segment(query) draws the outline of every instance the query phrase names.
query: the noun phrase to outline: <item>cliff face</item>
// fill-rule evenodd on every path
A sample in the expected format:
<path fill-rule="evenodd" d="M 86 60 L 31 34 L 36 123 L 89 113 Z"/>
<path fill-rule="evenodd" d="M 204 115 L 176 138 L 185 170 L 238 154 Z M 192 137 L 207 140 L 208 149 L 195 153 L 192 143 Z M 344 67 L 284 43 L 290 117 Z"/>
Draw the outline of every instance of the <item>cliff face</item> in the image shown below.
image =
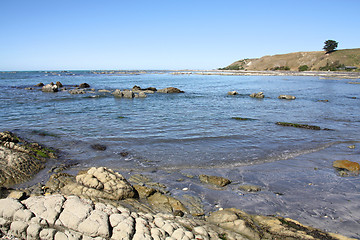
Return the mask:
<path fill-rule="evenodd" d="M 223 69 L 234 70 L 256 70 L 260 71 L 265 70 L 287 70 L 298 71 L 300 66 L 307 65 L 309 70 L 329 70 L 325 67 L 345 68 L 345 66 L 350 66 L 360 68 L 360 48 L 355 49 L 348 49 L 338 50 L 331 53 L 327 54 L 323 51 L 303 52 L 298 52 L 278 55 L 266 56 L 259 58 L 249 59 L 245 59 L 237 61 L 231 64 Z"/>

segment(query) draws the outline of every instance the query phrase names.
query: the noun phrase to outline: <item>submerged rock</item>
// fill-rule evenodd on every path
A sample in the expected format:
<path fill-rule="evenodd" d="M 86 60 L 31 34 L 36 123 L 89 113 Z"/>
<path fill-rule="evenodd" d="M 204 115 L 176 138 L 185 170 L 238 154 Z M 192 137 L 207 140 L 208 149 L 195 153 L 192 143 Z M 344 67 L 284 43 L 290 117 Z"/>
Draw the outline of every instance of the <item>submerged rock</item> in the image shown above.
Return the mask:
<path fill-rule="evenodd" d="M 104 151 L 108 148 L 104 145 L 100 144 L 95 144 L 91 145 L 91 148 L 98 151 Z"/>
<path fill-rule="evenodd" d="M 350 161 L 348 160 L 337 160 L 333 162 L 333 167 L 340 170 L 346 170 L 352 172 L 358 172 L 360 171 L 360 167 L 359 163 Z"/>
<path fill-rule="evenodd" d="M 200 181 L 206 183 L 215 185 L 219 187 L 223 187 L 231 183 L 232 182 L 228 179 L 221 177 L 217 176 L 213 176 L 205 175 L 201 174 L 203 175 L 199 175 L 199 177 Z"/>
<path fill-rule="evenodd" d="M 279 99 L 294 100 L 296 99 L 296 97 L 291 95 L 279 95 L 278 98 Z"/>
<path fill-rule="evenodd" d="M 264 98 L 265 97 L 263 92 L 257 92 L 259 93 L 254 93 L 250 94 L 250 97 L 257 98 Z"/>
<path fill-rule="evenodd" d="M 320 130 L 322 129 L 318 126 L 303 124 L 290 123 L 286 122 L 278 122 L 275 124 L 283 126 L 287 126 L 299 128 L 302 128 L 314 130 Z M 323 129 L 326 130 L 330 130 L 328 129 Z"/>
<path fill-rule="evenodd" d="M 171 87 L 167 87 L 169 88 L 160 89 L 156 92 L 163 93 L 183 93 L 185 92 L 177 88 Z"/>
<path fill-rule="evenodd" d="M 253 185 L 242 185 L 238 187 L 238 189 L 243 191 L 250 192 L 256 192 L 261 191 L 261 187 Z"/>

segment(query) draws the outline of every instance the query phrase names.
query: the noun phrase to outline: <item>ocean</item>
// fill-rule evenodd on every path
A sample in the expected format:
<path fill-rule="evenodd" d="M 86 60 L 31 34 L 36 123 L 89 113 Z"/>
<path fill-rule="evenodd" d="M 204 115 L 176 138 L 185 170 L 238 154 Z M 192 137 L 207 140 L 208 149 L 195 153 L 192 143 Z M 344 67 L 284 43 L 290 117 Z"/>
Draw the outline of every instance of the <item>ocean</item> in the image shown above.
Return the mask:
<path fill-rule="evenodd" d="M 348 84 L 349 80 L 339 79 L 321 79 L 317 77 L 283 76 L 229 76 L 186 74 L 171 74 L 171 72 L 122 72 L 115 74 L 95 74 L 90 71 L 75 71 L 71 72 L 0 72 L 0 95 L 1 103 L 0 130 L 19 130 L 23 136 L 52 146 L 64 152 L 67 158 L 76 160 L 83 166 L 94 165 L 128 169 L 135 168 L 167 168 L 210 167 L 230 167 L 288 159 L 292 157 L 322 149 L 334 143 L 359 140 L 360 113 L 360 85 Z M 186 92 L 181 94 L 147 94 L 147 98 L 138 98 L 130 99 L 116 98 L 107 93 L 92 93 L 73 95 L 65 91 L 54 93 L 44 93 L 38 90 L 24 90 L 41 82 L 45 84 L 60 81 L 66 87 L 86 82 L 96 90 L 131 89 L 135 84 L 141 88 L 154 87 L 158 89 L 169 87 L 176 87 Z M 330 129 L 318 131 L 279 126 L 275 122 L 287 122 L 314 125 Z M 289 94 L 295 96 L 297 100 L 281 100 L 276 97 L 282 94 Z M 264 99 L 250 98 L 249 94 L 262 91 L 266 95 Z M 107 151 L 100 151 L 90 148 L 94 144 L 101 144 L 107 147 Z M 235 90 L 240 94 L 230 97 L 226 92 Z M 249 118 L 241 121 L 237 118 Z"/>

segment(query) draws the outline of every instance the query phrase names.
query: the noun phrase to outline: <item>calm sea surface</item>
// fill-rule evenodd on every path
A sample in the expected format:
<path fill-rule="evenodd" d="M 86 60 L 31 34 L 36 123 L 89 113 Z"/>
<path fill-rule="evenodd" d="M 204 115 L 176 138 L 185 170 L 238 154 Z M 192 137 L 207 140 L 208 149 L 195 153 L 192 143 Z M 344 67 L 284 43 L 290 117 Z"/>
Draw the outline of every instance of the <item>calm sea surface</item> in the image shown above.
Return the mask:
<path fill-rule="evenodd" d="M 60 149 L 66 159 L 78 161 L 81 166 L 99 165 L 120 168 L 171 168 L 204 167 L 228 167 L 288 159 L 303 154 L 321 150 L 335 143 L 360 140 L 360 85 L 348 83 L 347 79 L 321 79 L 317 77 L 282 76 L 229 76 L 181 75 L 148 73 L 144 74 L 116 74 L 108 75 L 74 71 L 50 73 L 42 72 L 34 72 L 0 73 L 0 130 L 16 131 L 26 138 Z M 73 85 L 86 82 L 96 89 L 130 89 L 135 85 L 145 88 L 152 87 L 159 89 L 172 86 L 184 90 L 185 94 L 150 94 L 144 99 L 120 99 L 104 93 L 91 93 L 80 95 L 72 95 L 65 91 L 54 93 L 44 93 L 40 91 L 23 89 L 41 82 L 46 83 L 59 81 L 64 85 Z M 274 123 L 279 121 L 316 125 L 334 131 L 318 131 L 279 126 Z M 276 99 L 281 94 L 295 95 L 297 99 L 292 101 Z M 249 98 L 250 93 L 264 91 L 265 99 Z M 107 146 L 106 151 L 98 151 L 91 148 L 92 144 L 101 144 Z M 234 90 L 241 94 L 229 97 L 226 92 Z M 245 121 L 233 119 L 237 117 L 254 119 Z M 329 100 L 321 103 L 317 100 Z"/>

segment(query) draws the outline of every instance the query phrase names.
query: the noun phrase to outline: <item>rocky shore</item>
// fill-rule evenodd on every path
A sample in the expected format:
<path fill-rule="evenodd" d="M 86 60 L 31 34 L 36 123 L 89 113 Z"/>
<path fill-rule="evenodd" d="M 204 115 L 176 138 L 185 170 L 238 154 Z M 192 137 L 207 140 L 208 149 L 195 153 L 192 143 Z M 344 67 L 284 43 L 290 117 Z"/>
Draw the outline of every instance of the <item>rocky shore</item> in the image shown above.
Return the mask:
<path fill-rule="evenodd" d="M 22 181 L 27 181 L 31 175 L 35 175 L 40 168 L 27 168 L 37 163 L 44 163 L 53 156 L 53 150 L 48 150 L 36 143 L 30 143 L 9 132 L 3 132 L 1 136 L 0 153 L 2 165 L 7 164 L 0 171 L 0 179 L 7 179 L 11 176 L 26 176 L 22 178 L 12 178 L 17 180 L 1 182 L 0 217 L 0 228 L 1 234 L 22 239 L 350 239 L 340 235 L 326 232 L 304 225 L 292 219 L 280 217 L 254 215 L 248 214 L 238 209 L 228 208 L 205 214 L 190 207 L 197 205 L 194 201 L 189 205 L 180 201 L 162 189 L 159 183 L 150 183 L 141 175 L 134 175 L 128 180 L 120 173 L 104 167 L 93 168 L 82 170 L 75 176 L 60 171 L 52 175 L 45 185 L 39 186 L 37 190 L 33 188 L 21 189 L 11 189 L 12 184 Z M 201 175 L 200 181 L 221 189 L 232 181 L 219 176 Z M 11 168 L 11 172 L 6 170 L 14 161 L 24 168 Z M 247 191 L 259 191 L 259 189 L 249 186 Z M 337 163 L 335 167 L 345 170 L 347 169 Z M 359 171 L 359 167 L 355 166 L 355 171 Z"/>

